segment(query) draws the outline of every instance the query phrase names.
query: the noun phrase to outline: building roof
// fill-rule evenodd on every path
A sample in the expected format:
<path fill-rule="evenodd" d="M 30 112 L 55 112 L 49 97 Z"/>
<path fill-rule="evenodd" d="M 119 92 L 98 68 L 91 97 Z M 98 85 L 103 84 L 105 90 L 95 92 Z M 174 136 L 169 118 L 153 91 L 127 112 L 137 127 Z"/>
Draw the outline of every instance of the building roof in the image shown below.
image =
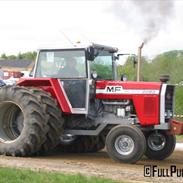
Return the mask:
<path fill-rule="evenodd" d="M 33 62 L 34 61 L 28 60 L 0 60 L 0 66 L 3 67 L 13 67 L 22 68 L 26 68 L 30 66 Z"/>

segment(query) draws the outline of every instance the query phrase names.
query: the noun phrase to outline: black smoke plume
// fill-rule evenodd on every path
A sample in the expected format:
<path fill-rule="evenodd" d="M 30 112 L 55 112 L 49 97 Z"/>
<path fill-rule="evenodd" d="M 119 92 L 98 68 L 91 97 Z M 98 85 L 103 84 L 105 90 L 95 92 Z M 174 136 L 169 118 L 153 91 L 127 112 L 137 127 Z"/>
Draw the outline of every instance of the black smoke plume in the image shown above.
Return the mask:
<path fill-rule="evenodd" d="M 170 22 L 174 11 L 174 0 L 113 0 L 112 3 L 112 12 L 124 23 L 130 28 L 128 29 L 133 29 L 133 31 L 139 34 L 140 34 L 140 38 L 146 43 L 148 42 L 158 35 L 159 31 L 166 28 L 167 27 L 169 20 Z"/>

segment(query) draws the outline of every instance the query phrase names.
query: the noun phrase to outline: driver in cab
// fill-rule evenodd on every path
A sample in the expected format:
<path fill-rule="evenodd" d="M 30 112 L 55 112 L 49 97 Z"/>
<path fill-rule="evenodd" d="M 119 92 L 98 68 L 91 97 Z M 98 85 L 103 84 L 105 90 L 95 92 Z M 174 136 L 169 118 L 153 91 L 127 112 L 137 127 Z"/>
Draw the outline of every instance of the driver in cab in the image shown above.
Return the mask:
<path fill-rule="evenodd" d="M 65 78 L 69 77 L 68 78 L 74 77 L 78 77 L 79 75 L 79 73 L 76 68 L 77 63 L 76 59 L 72 57 L 67 57 L 69 58 L 65 58 L 65 64 L 66 64 L 64 68 L 60 70 L 60 76 Z"/>

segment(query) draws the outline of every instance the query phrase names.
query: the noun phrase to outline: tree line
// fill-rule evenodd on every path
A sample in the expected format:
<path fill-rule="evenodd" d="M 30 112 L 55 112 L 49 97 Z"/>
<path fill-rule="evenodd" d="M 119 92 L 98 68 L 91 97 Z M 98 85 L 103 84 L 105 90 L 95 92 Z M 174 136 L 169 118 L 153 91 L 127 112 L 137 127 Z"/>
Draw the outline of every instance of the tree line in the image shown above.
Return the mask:
<path fill-rule="evenodd" d="M 16 55 L 6 55 L 5 53 L 1 54 L 0 59 L 3 60 L 35 60 L 36 59 L 36 55 L 37 55 L 36 51 L 34 51 L 30 52 L 32 51 L 23 53 L 20 52 Z"/>
<path fill-rule="evenodd" d="M 170 75 L 170 82 L 176 84 L 182 82 L 183 82 L 183 50 L 173 50 L 175 51 L 171 51 L 160 54 L 155 57 L 156 58 L 151 59 L 151 60 L 145 57 L 142 57 L 141 66 L 141 80 L 144 81 L 159 81 L 160 76 L 166 74 Z M 119 64 L 118 68 L 118 72 L 120 76 L 123 73 L 125 73 L 128 77 L 129 80 L 136 80 L 136 66 L 135 68 L 130 58 L 128 58 L 125 64 L 126 65 L 120 66 Z"/>

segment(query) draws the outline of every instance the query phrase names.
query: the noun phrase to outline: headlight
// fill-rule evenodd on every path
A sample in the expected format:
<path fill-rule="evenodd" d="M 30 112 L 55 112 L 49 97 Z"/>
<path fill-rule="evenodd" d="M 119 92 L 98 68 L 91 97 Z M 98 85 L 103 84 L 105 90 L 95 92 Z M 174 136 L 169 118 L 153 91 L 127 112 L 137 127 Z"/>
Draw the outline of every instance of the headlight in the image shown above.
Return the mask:
<path fill-rule="evenodd" d="M 170 100 L 172 98 L 172 94 L 171 93 L 167 93 L 166 95 L 166 99 Z"/>

